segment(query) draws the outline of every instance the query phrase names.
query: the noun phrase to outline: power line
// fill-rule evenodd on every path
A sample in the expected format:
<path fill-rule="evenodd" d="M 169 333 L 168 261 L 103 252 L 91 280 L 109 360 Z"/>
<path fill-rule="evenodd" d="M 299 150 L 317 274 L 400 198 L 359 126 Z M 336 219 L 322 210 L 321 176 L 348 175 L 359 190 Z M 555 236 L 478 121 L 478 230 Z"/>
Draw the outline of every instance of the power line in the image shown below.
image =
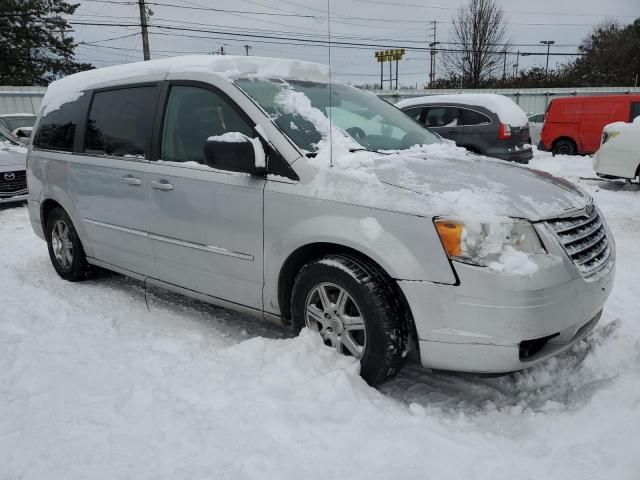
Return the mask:
<path fill-rule="evenodd" d="M 365 43 L 328 40 L 320 38 L 316 39 L 310 38 L 299 38 L 283 36 L 233 32 L 184 27 L 165 25 L 150 25 L 149 28 L 164 30 L 185 32 L 206 33 L 243 38 L 255 38 L 267 40 L 277 40 L 281 42 L 292 41 L 304 44 L 311 44 L 321 46 L 327 46 L 330 42 L 332 46 L 367 48 L 404 48 L 408 50 L 428 52 L 432 49 L 428 47 L 410 46 L 405 46 L 401 43 L 390 44 L 372 43 Z M 94 22 L 69 22 L 74 25 L 107 26 L 136 26 L 131 24 L 102 23 Z M 467 49 L 443 48 L 435 48 L 439 52 L 445 52 L 462 53 L 466 52 L 475 53 Z M 580 56 L 580 53 L 558 52 L 552 52 L 551 55 L 560 56 Z M 523 52 L 529 55 L 546 55 L 545 53 L 539 52 Z M 495 53 L 504 54 L 503 50 L 498 51 L 484 51 L 484 53 Z M 514 54 L 509 51 L 508 54 Z"/>

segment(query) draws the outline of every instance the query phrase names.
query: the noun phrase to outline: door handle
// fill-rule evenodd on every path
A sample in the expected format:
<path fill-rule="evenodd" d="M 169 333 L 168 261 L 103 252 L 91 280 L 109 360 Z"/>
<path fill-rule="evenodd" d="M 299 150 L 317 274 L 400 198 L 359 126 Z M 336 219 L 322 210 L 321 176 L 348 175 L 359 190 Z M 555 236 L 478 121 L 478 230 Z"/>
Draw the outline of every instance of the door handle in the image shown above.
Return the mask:
<path fill-rule="evenodd" d="M 173 190 L 173 185 L 171 184 L 166 180 L 162 180 L 158 181 L 151 181 L 151 184 L 152 188 L 160 190 L 167 191 Z"/>
<path fill-rule="evenodd" d="M 122 177 L 121 182 L 122 183 L 130 185 L 133 185 L 138 186 L 143 184 L 142 180 L 132 175 L 126 175 Z"/>

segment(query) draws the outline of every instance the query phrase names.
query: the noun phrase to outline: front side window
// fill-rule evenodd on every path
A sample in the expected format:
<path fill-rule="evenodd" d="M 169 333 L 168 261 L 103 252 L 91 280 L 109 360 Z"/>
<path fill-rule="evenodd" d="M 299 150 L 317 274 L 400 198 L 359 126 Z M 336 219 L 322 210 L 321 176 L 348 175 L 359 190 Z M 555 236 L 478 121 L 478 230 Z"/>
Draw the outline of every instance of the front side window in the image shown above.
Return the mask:
<path fill-rule="evenodd" d="M 426 125 L 429 127 L 454 127 L 460 125 L 460 109 L 453 107 L 429 107 L 426 112 L 425 116 L 426 120 Z"/>
<path fill-rule="evenodd" d="M 422 112 L 422 107 L 413 107 L 415 108 L 410 108 L 403 111 L 412 118 L 417 121 L 420 121 Z"/>
<path fill-rule="evenodd" d="M 319 142 L 328 137 L 329 117 L 334 126 L 345 132 L 362 147 L 373 150 L 391 150 L 406 149 L 417 144 L 428 144 L 441 142 L 438 137 L 413 120 L 402 111 L 373 95 L 348 86 L 305 81 L 278 79 L 267 80 L 237 79 L 234 83 L 257 103 L 273 120 L 278 127 L 299 147 L 310 152 L 317 152 Z"/>
<path fill-rule="evenodd" d="M 153 118 L 156 102 L 156 87 L 134 87 L 98 92 L 94 94 L 87 123 L 84 146 L 85 153 L 122 157 L 145 158 L 148 154 L 147 150 L 152 129 Z"/>
<path fill-rule="evenodd" d="M 77 101 L 69 102 L 52 111 L 47 113 L 41 118 L 37 131 L 34 136 L 33 141 L 34 148 L 67 152 L 73 152 L 77 123 L 84 114 L 85 103 L 78 99 Z"/>
<path fill-rule="evenodd" d="M 171 87 L 164 117 L 161 150 L 160 158 L 165 161 L 186 162 L 194 162 L 205 164 L 204 149 L 207 138 L 231 132 L 239 132 L 249 137 L 255 136 L 252 127 L 231 105 L 224 97 L 210 90 L 198 87 L 177 85 Z"/>

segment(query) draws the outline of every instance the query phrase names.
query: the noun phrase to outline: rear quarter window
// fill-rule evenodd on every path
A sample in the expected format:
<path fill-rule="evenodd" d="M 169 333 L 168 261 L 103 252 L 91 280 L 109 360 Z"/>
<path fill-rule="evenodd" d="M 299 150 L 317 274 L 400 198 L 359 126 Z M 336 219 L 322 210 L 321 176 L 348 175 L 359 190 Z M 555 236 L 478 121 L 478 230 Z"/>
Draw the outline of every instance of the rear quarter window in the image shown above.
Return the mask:
<path fill-rule="evenodd" d="M 87 99 L 83 95 L 78 100 L 64 104 L 60 107 L 46 114 L 41 119 L 37 131 L 34 136 L 33 141 L 33 148 L 67 152 L 72 152 L 74 148 L 74 143 L 77 126 L 85 116 Z"/>

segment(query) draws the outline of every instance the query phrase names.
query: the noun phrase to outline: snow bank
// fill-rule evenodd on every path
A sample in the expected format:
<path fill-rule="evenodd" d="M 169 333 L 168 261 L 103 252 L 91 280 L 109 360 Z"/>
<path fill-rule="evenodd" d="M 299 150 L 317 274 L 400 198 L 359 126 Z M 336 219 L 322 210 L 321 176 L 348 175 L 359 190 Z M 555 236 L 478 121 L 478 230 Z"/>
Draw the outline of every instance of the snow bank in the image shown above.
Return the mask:
<path fill-rule="evenodd" d="M 640 465 L 636 447 L 640 428 L 640 324 L 636 321 L 640 303 L 637 291 L 640 258 L 637 192 L 593 191 L 616 236 L 619 262 L 616 283 L 599 328 L 569 352 L 528 370 L 497 379 L 425 371 L 411 364 L 379 391 L 368 387 L 358 376 L 358 364 L 333 352 L 307 329 L 297 338 L 283 338 L 283 331 L 251 319 L 172 294 L 151 292 L 147 311 L 142 285 L 114 274 L 83 283 L 68 283 L 57 277 L 48 260 L 45 244 L 31 232 L 26 207 L 0 210 L 0 245 L 12 255 L 0 255 L 0 370 L 0 477 L 28 479 L 244 479 L 333 478 L 376 479 L 403 478 L 526 480 L 607 479 L 636 480 Z"/>
<path fill-rule="evenodd" d="M 168 74 L 175 72 L 198 72 L 213 73 L 228 79 L 241 77 L 252 78 L 282 78 L 322 82 L 327 82 L 329 78 L 328 66 L 304 61 L 248 56 L 230 56 L 192 55 L 119 65 L 92 70 L 71 75 L 50 84 L 43 100 L 43 115 L 55 110 L 65 103 L 78 99 L 83 91 L 110 83 L 138 78 L 142 81 L 144 76 Z"/>
<path fill-rule="evenodd" d="M 483 107 L 492 112 L 498 115 L 501 121 L 512 126 L 524 126 L 528 125 L 528 118 L 525 112 L 514 102 L 509 98 L 503 95 L 484 93 L 469 93 L 465 94 L 437 95 L 417 97 L 402 100 L 395 105 L 399 108 L 403 108 L 416 105 L 420 105 L 436 103 L 446 103 L 477 106 Z"/>
<path fill-rule="evenodd" d="M 581 178 L 597 178 L 593 168 L 593 156 L 577 156 L 559 155 L 553 156 L 551 152 L 545 152 L 539 151 L 534 145 L 534 157 L 526 167 L 545 172 L 555 176 L 567 179 L 577 184 Z"/>

